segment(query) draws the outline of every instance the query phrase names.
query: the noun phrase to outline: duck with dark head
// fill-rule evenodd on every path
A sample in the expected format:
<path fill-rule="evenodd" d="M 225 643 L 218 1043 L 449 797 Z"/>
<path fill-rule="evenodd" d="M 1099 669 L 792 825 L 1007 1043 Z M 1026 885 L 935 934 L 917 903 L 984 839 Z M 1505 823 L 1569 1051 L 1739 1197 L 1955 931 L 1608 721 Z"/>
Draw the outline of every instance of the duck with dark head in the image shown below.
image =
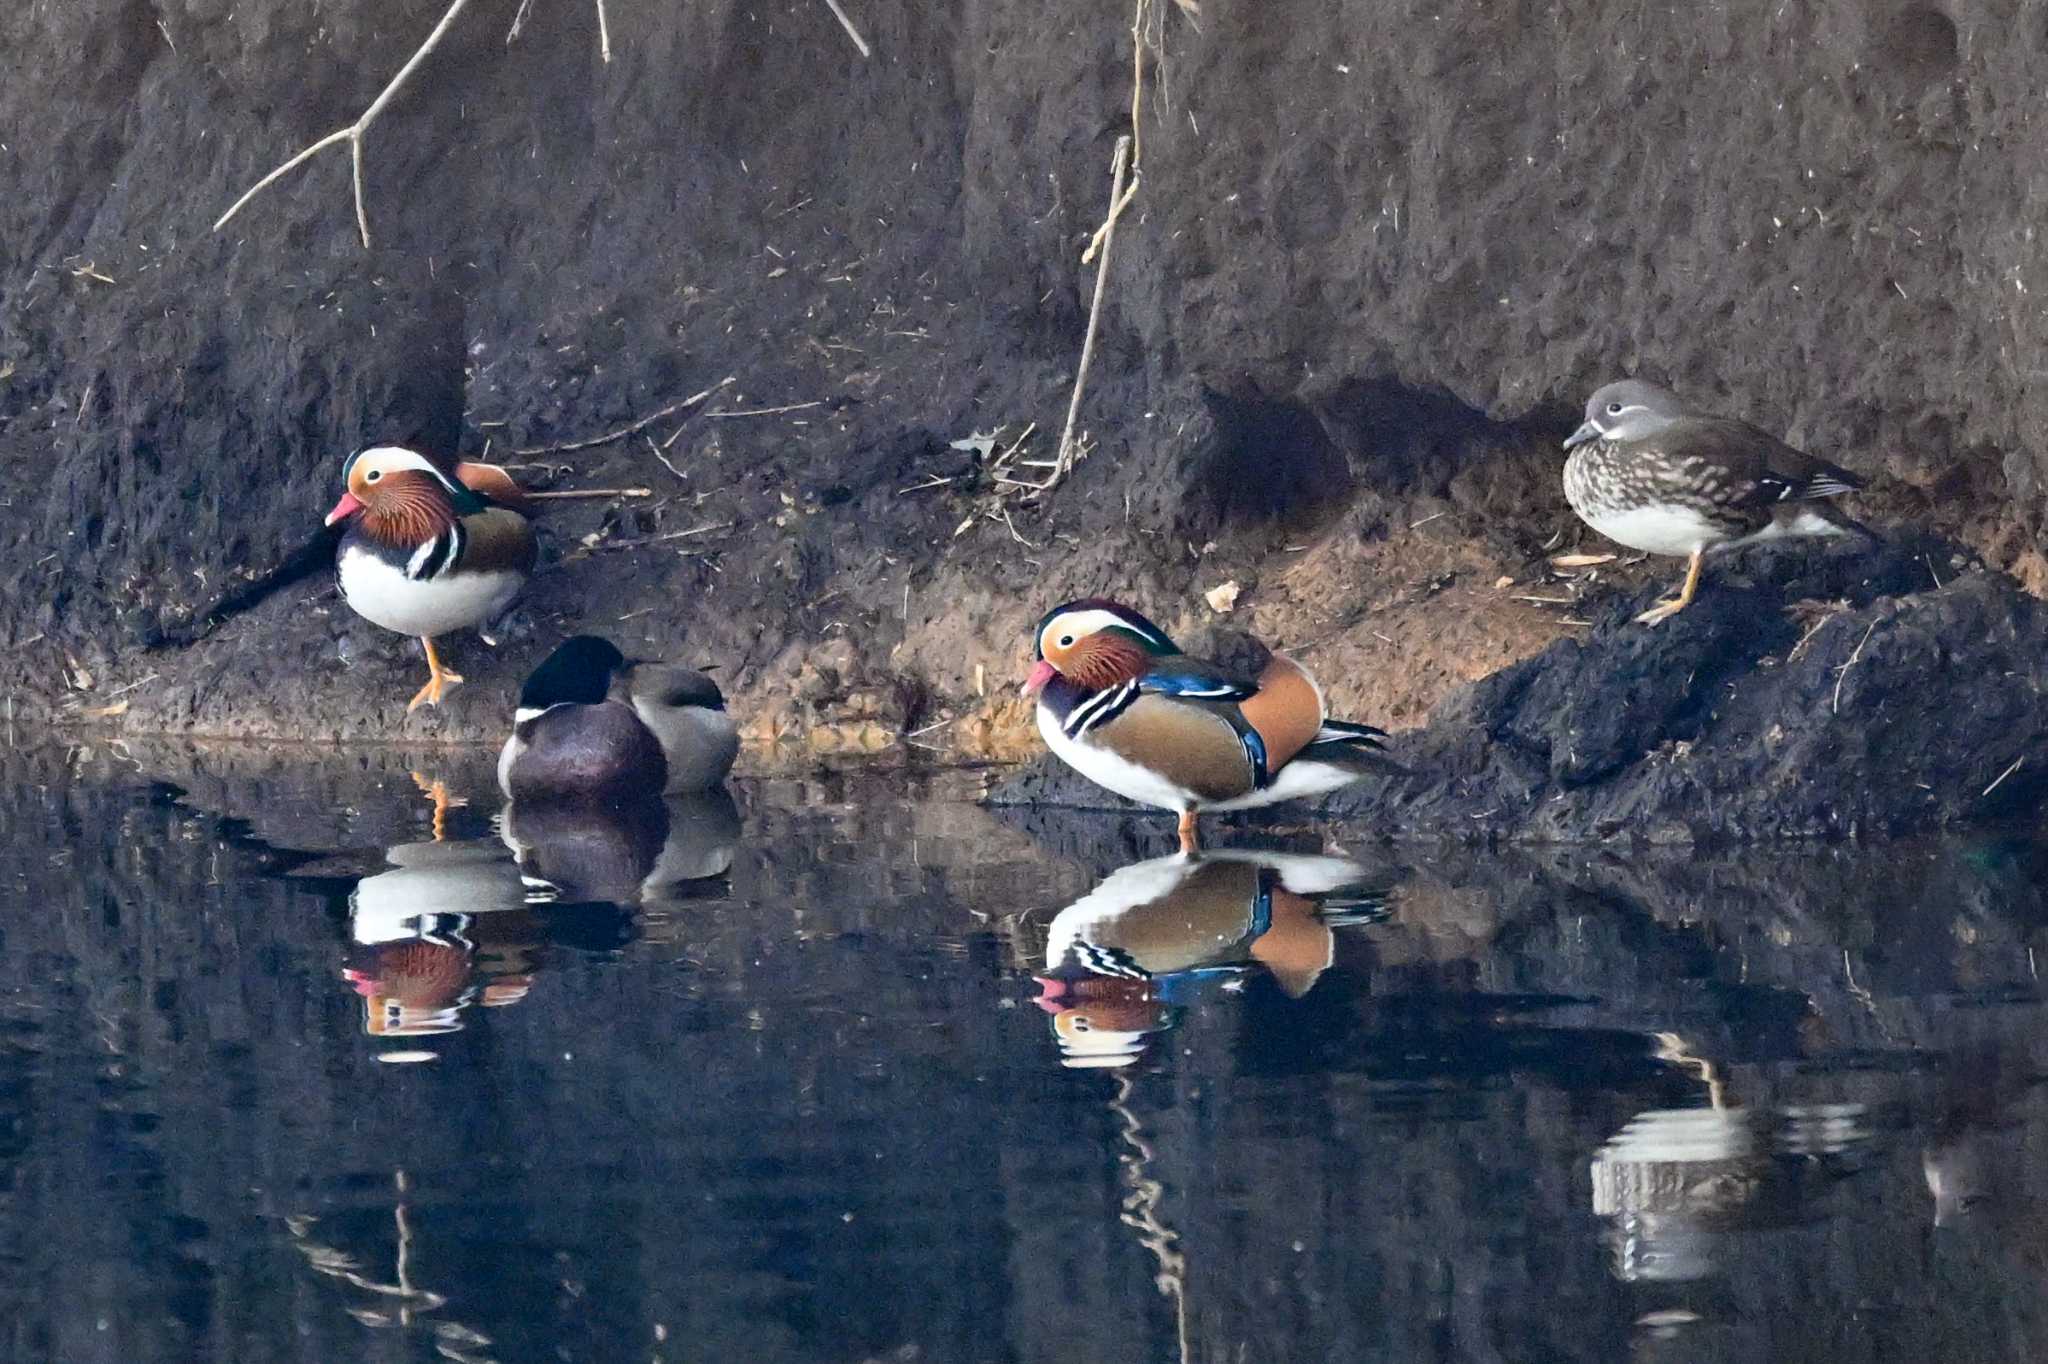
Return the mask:
<path fill-rule="evenodd" d="M 501 752 L 498 771 L 501 790 L 515 801 L 599 800 L 708 790 L 723 781 L 738 754 L 738 732 L 717 685 L 703 672 L 668 663 L 627 659 L 614 644 L 587 634 L 566 640 L 531 674 L 521 691 L 512 732 Z"/>

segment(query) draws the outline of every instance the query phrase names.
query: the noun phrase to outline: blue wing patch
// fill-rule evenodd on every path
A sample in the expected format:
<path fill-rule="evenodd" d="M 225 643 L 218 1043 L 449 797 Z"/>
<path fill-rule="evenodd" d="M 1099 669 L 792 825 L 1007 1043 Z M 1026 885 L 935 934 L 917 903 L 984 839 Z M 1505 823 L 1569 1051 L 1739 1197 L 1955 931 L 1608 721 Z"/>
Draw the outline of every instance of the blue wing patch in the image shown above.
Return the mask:
<path fill-rule="evenodd" d="M 1143 691 L 1162 695 L 1190 699 L 1219 700 L 1241 700 L 1256 694 L 1256 685 L 1217 674 L 1194 671 L 1175 671 L 1170 669 L 1147 673 L 1138 683 Z"/>

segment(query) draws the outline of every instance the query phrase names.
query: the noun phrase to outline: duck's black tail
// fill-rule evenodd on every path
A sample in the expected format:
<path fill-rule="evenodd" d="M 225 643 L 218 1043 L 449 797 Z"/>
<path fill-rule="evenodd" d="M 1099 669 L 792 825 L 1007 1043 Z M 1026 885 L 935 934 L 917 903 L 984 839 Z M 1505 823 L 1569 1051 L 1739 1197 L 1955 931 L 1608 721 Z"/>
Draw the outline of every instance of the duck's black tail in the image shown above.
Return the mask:
<path fill-rule="evenodd" d="M 1330 720 L 1325 720 L 1314 739 L 1297 754 L 1295 761 L 1309 760 L 1360 768 L 1376 768 L 1405 774 L 1410 770 L 1383 753 L 1386 732 L 1370 725 Z"/>

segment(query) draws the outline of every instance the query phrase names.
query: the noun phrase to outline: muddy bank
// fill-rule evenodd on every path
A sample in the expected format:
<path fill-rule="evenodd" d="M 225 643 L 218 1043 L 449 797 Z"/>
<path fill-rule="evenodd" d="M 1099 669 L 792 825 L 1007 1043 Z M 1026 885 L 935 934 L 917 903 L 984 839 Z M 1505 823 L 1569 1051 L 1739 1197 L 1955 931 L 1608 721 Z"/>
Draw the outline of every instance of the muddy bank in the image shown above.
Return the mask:
<path fill-rule="evenodd" d="M 2039 758 L 2048 739 L 2048 615 L 2010 579 L 1937 537 L 1902 535 L 1881 548 L 1760 546 L 1717 564 L 1695 605 L 1653 630 L 1632 621 L 1658 594 L 1654 587 L 1595 607 L 1591 627 L 1448 697 L 1424 727 L 1396 736 L 1391 750 L 1414 775 L 1366 781 L 1325 801 L 1322 812 L 1391 837 L 1568 841 L 1626 838 L 1654 842 L 1859 836 L 2036 818 L 2048 767 Z M 1122 804 L 1049 759 L 1028 769 L 992 794 L 997 803 Z M 1268 819 L 1301 819 L 1282 806 Z"/>
<path fill-rule="evenodd" d="M 1237 622 L 1312 659 L 1342 711 L 1403 729 L 1461 686 L 1542 651 L 1612 605 L 1567 602 L 1541 565 L 1545 548 L 1586 539 L 1561 503 L 1554 441 L 1598 381 L 1637 370 L 1738 410 L 1876 480 L 1861 515 L 1946 532 L 2035 590 L 2043 587 L 2040 344 L 2042 88 L 2048 47 L 1993 2 L 1881 13 L 1842 1 L 1747 18 L 1596 3 L 1559 13 L 1352 2 L 1277 22 L 1256 6 L 1210 5 L 1199 27 L 1168 5 L 1144 110 L 1144 181 L 1120 230 L 1085 424 L 1092 451 L 1064 485 L 1039 494 L 1002 481 L 1053 451 L 1093 282 L 1078 255 L 1106 205 L 1110 148 L 1129 120 L 1128 16 L 1085 3 L 861 4 L 868 60 L 812 0 L 611 3 L 608 63 L 590 5 L 537 5 L 512 43 L 513 4 L 472 3 L 366 136 L 368 251 L 355 236 L 345 151 L 332 148 L 268 190 L 218 235 L 209 224 L 268 168 L 361 112 L 446 10 L 441 0 L 319 6 L 85 0 L 0 13 L 0 49 L 17 59 L 0 96 L 10 194 L 0 206 L 0 526 L 0 685 L 21 717 L 140 732 L 426 741 L 496 737 L 518 678 L 562 633 L 585 628 L 719 669 L 759 747 L 866 752 L 911 741 L 944 758 L 1027 756 L 1036 744 L 1009 695 L 1030 623 L 1054 600 L 1106 591 L 1181 632 L 1207 620 L 1203 591 L 1238 582 Z M 557 506 L 544 523 L 543 567 L 501 648 L 450 641 L 467 684 L 442 711 L 407 717 L 418 648 L 356 620 L 332 593 L 318 523 L 348 449 L 391 439 L 507 459 L 538 485 L 652 488 L 646 500 Z M 710 413 L 599 442 L 730 376 Z M 1602 578 L 1636 590 L 1660 565 Z M 1538 772 L 1559 735 L 1529 739 Z"/>

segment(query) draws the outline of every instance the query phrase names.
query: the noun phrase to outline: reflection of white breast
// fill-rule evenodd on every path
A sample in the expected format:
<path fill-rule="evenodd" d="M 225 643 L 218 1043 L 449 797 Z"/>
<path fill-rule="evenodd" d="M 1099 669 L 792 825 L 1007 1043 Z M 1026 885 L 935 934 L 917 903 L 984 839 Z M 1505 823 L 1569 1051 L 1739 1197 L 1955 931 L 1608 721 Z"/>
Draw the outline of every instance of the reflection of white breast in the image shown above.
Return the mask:
<path fill-rule="evenodd" d="M 387 857 L 397 865 L 389 870 L 362 879 L 351 893 L 352 934 L 358 943 L 371 944 L 418 936 L 418 921 L 431 915 L 466 915 L 524 907 L 524 892 L 518 870 L 497 845 L 479 842 L 445 842 L 401 845 L 388 851 Z"/>
<path fill-rule="evenodd" d="M 1076 943 L 1092 940 L 1095 929 L 1129 912 L 1135 906 L 1163 898 L 1184 880 L 1196 862 L 1179 854 L 1128 865 L 1112 873 L 1087 894 L 1060 911 L 1049 926 L 1045 960 L 1049 968 L 1059 968 Z"/>
<path fill-rule="evenodd" d="M 1224 848 L 1193 858 L 1177 854 L 1132 864 L 1118 870 L 1057 914 L 1048 929 L 1046 964 L 1056 970 L 1076 944 L 1096 942 L 1115 937 L 1114 924 L 1171 897 L 1198 868 L 1219 863 L 1247 864 L 1275 871 L 1283 889 L 1307 897 L 1323 895 L 1359 881 L 1365 869 L 1347 858 Z M 1164 969 L 1178 969 L 1239 942 L 1249 923 L 1184 922 L 1187 938 L 1177 945 L 1184 960 L 1164 964 Z M 1161 962 L 1139 962 L 1149 969 L 1161 969 Z M 1252 908 L 1247 894 L 1246 913 Z"/>

